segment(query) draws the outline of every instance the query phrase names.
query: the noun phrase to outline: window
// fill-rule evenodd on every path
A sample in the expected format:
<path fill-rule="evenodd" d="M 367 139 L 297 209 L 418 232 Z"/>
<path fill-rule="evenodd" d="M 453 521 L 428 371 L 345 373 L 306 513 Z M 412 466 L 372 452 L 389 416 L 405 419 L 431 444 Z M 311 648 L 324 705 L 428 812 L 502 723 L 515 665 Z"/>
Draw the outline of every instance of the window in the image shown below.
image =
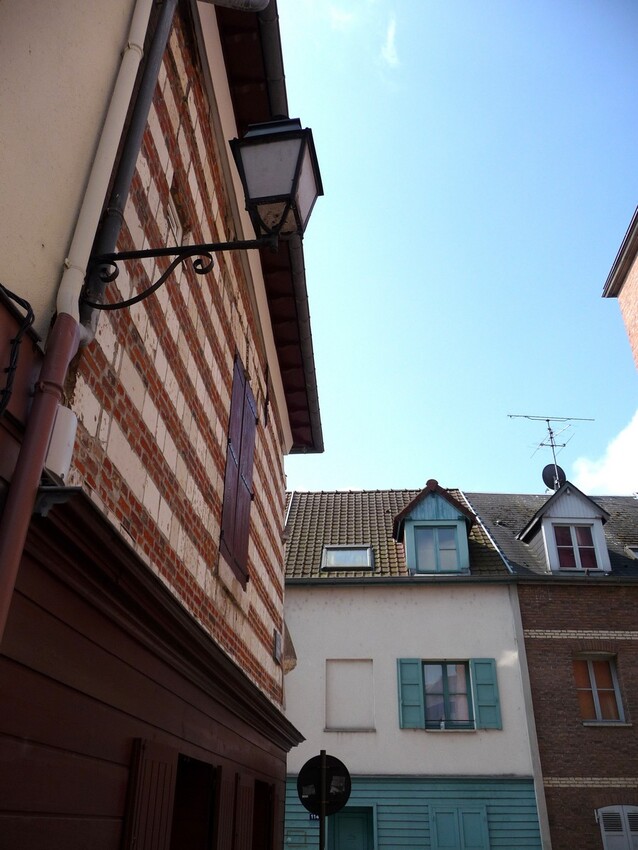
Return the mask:
<path fill-rule="evenodd" d="M 462 520 L 442 521 L 406 520 L 404 538 L 406 563 L 410 572 L 418 574 L 445 573 L 469 571 L 469 554 L 466 523 Z"/>
<path fill-rule="evenodd" d="M 558 554 L 558 564 L 561 569 L 597 569 L 598 566 L 591 525 L 556 525 L 554 527 L 555 540 Z"/>
<path fill-rule="evenodd" d="M 469 667 L 467 662 L 425 662 L 423 666 L 425 693 L 425 720 L 426 728 L 473 728 L 473 719 L 471 697 L 469 686 Z"/>
<path fill-rule="evenodd" d="M 122 846 L 139 850 L 157 850 L 158 846 L 166 850 L 185 847 L 201 850 L 217 845 L 215 835 L 223 824 L 215 817 L 219 769 L 210 764 L 179 753 L 171 747 L 152 741 L 138 739 L 134 742 L 129 780 L 129 791 Z"/>
<path fill-rule="evenodd" d="M 596 811 L 596 818 L 600 825 L 605 850 L 633 850 L 638 844 L 638 806 L 607 806 Z"/>
<path fill-rule="evenodd" d="M 399 713 L 401 728 L 421 728 L 433 730 L 476 729 L 501 729 L 501 720 L 495 659 L 447 660 L 398 659 Z"/>
<path fill-rule="evenodd" d="M 375 724 L 374 706 L 373 663 L 372 659 L 326 659 L 326 717 L 325 724 L 326 730 L 341 731 L 345 730 L 368 732 L 374 730 Z"/>
<path fill-rule="evenodd" d="M 573 661 L 575 679 L 581 714 L 584 721 L 620 721 L 624 720 L 614 660 L 610 658 L 580 658 Z"/>
<path fill-rule="evenodd" d="M 414 530 L 416 555 L 416 571 L 439 572 L 457 571 L 459 567 L 459 563 L 456 526 L 416 526 Z"/>
<path fill-rule="evenodd" d="M 328 545 L 323 547 L 321 569 L 326 570 L 372 570 L 374 565 L 372 547 L 368 546 Z"/>
<path fill-rule="evenodd" d="M 234 368 L 223 501 L 220 552 L 227 561 L 244 587 L 248 577 L 248 550 L 250 507 L 253 496 L 252 487 L 253 458 L 256 433 L 257 417 L 255 400 L 240 360 L 236 358 Z"/>

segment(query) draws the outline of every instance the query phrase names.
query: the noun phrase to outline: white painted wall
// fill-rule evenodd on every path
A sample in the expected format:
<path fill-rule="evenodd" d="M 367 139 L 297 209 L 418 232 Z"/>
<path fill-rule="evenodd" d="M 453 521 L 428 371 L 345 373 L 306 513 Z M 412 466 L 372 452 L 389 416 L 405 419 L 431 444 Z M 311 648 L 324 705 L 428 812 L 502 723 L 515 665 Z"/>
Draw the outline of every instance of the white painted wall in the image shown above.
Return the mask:
<path fill-rule="evenodd" d="M 285 676 L 286 715 L 307 739 L 289 754 L 288 770 L 296 774 L 305 761 L 323 749 L 342 760 L 353 774 L 532 775 L 532 768 L 514 620 L 507 586 L 495 585 L 435 585 L 425 581 L 420 585 L 365 587 L 310 587 L 286 586 L 286 618 L 298 659 L 296 668 Z M 453 731 L 399 729 L 396 659 L 402 657 L 465 659 L 476 657 L 496 658 L 503 730 Z M 373 659 L 374 731 L 326 731 L 326 659 L 358 659 Z"/>
<path fill-rule="evenodd" d="M 65 258 L 127 34 L 134 0 L 1 0 L 0 5 L 0 220 L 0 282 L 33 304 L 36 315 L 36 330 L 44 337 L 52 314 Z"/>

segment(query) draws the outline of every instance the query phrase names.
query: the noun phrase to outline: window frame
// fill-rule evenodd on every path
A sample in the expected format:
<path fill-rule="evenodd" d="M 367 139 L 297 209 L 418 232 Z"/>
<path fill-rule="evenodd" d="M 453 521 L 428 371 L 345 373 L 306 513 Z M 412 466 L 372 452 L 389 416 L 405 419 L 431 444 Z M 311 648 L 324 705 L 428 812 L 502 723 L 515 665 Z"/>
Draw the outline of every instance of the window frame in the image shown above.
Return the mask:
<path fill-rule="evenodd" d="M 581 719 L 584 724 L 600 724 L 609 725 L 625 723 L 625 718 L 617 672 L 616 658 L 612 655 L 577 655 L 572 659 L 575 688 L 577 695 L 581 692 L 591 693 L 596 717 L 585 717 L 579 699 L 579 706 Z M 601 708 L 599 691 L 610 692 L 611 689 L 606 689 L 598 686 L 595 675 L 594 662 L 606 662 L 609 666 L 618 718 L 606 718 L 602 716 L 603 712 Z M 586 662 L 590 688 L 582 688 L 577 685 L 575 666 L 577 662 Z"/>
<path fill-rule="evenodd" d="M 470 667 L 470 660 L 432 660 L 423 660 L 423 672 L 425 703 L 425 728 L 430 730 L 435 729 L 443 730 L 466 729 L 475 729 L 475 723 L 472 694 Z M 451 665 L 462 666 L 465 673 L 465 694 L 468 705 L 468 720 L 454 720 L 451 716 L 451 694 L 449 686 L 447 667 Z M 436 721 L 427 719 L 427 705 L 428 689 L 425 667 L 441 667 L 442 692 L 444 711 L 444 717 Z M 454 697 L 460 694 L 456 691 Z"/>
<path fill-rule="evenodd" d="M 321 570 L 330 572 L 335 571 L 374 571 L 374 551 L 372 546 L 367 544 L 325 544 L 322 549 L 321 566 Z M 363 566 L 359 565 L 355 566 L 351 565 L 334 565 L 328 564 L 328 557 L 331 552 L 346 552 L 348 551 L 365 551 L 367 558 L 367 564 Z"/>
<path fill-rule="evenodd" d="M 406 520 L 404 538 L 406 563 L 410 573 L 416 575 L 455 574 L 469 572 L 469 554 L 466 523 L 462 520 L 447 520 L 443 519 L 431 520 L 418 520 Z M 436 534 L 437 542 L 435 546 L 435 563 L 432 569 L 418 564 L 417 536 L 420 529 L 434 529 L 436 533 L 440 529 L 454 529 L 455 533 L 456 553 L 456 567 L 452 569 L 442 569 L 440 565 L 440 548 L 438 544 L 438 534 Z"/>
<path fill-rule="evenodd" d="M 602 521 L 597 517 L 552 516 L 543 518 L 542 527 L 542 535 L 549 570 L 554 573 L 566 575 L 575 574 L 610 572 L 611 566 Z M 596 561 L 596 568 L 584 568 L 580 566 L 570 567 L 560 567 L 555 531 L 555 526 L 567 526 L 571 527 L 584 526 L 591 528 L 591 532 Z"/>
<path fill-rule="evenodd" d="M 557 567 L 560 571 L 567 570 L 598 570 L 600 569 L 595 539 L 593 523 L 589 522 L 571 523 L 555 521 L 552 526 L 557 555 Z M 561 550 L 569 548 L 573 553 L 575 564 L 574 566 L 562 566 L 560 563 L 560 556 Z M 581 549 L 589 549 L 593 551 L 595 562 L 595 566 L 586 567 L 582 566 Z M 580 544 L 577 538 L 577 529 L 584 528 L 589 530 L 591 542 L 591 546 L 584 546 Z M 569 530 L 571 543 L 570 547 L 559 544 L 556 533 L 559 528 Z"/>

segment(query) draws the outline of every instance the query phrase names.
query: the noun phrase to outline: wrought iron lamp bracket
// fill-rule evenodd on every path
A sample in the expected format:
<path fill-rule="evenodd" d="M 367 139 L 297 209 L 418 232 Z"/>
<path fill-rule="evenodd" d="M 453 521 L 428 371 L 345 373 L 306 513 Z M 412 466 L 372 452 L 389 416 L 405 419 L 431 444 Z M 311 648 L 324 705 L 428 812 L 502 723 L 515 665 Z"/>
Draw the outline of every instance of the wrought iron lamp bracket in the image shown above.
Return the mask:
<path fill-rule="evenodd" d="M 279 236 L 277 232 L 270 232 L 254 240 L 238 240 L 222 243 L 210 243 L 128 251 L 99 255 L 91 258 L 87 280 L 91 278 L 91 270 L 96 270 L 102 284 L 106 284 L 115 280 L 120 272 L 120 263 L 128 261 L 162 257 L 175 257 L 157 281 L 143 291 L 128 299 L 112 303 L 90 300 L 86 287 L 80 299 L 85 306 L 101 310 L 115 310 L 130 307 L 150 296 L 164 284 L 179 265 L 194 257 L 193 268 L 196 274 L 204 275 L 212 270 L 214 262 L 214 254 L 227 251 L 267 248 L 277 251 Z"/>

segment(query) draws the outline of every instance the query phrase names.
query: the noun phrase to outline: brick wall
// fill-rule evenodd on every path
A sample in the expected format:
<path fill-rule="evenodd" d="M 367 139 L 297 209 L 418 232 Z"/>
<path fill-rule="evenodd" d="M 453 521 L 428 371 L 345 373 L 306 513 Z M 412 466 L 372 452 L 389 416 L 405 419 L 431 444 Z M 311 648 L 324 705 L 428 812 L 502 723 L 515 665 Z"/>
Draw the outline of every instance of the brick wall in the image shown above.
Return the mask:
<path fill-rule="evenodd" d="M 638 369 L 638 265 L 635 261 L 624 282 L 618 298 L 623 318 L 625 324 L 635 363 Z"/>
<path fill-rule="evenodd" d="M 95 341 L 83 352 L 70 385 L 71 404 L 80 419 L 71 482 L 83 484 L 152 570 L 168 585 L 199 622 L 277 704 L 282 702 L 282 674 L 272 657 L 273 630 L 283 631 L 282 531 L 285 502 L 283 455 L 279 412 L 271 405 L 264 424 L 267 363 L 260 347 L 257 321 L 240 258 L 235 254 L 219 254 L 212 272 L 198 277 L 190 261 L 179 267 L 171 280 L 154 295 L 132 308 L 102 314 Z M 125 215 L 118 250 L 160 246 L 174 242 L 167 215 L 171 192 L 185 225 L 186 243 L 212 242 L 235 238 L 218 162 L 209 106 L 184 23 L 177 17 L 162 66 Z M 218 551 L 233 363 L 236 352 L 246 366 L 260 414 L 256 443 L 249 554 L 250 581 L 244 592 L 233 578 L 220 573 Z M 132 262 L 108 288 L 108 298 L 117 301 L 149 286 L 168 265 L 168 260 Z"/>
<path fill-rule="evenodd" d="M 638 731 L 633 724 L 638 717 L 638 623 L 635 612 L 638 599 L 638 586 L 604 585 L 601 578 L 594 586 L 537 584 L 518 587 L 534 710 L 553 846 L 554 850 L 602 850 L 602 839 L 594 815 L 595 809 L 609 805 L 638 803 Z M 574 653 L 603 652 L 615 655 L 626 725 L 583 725 L 580 713 L 572 665 Z"/>

